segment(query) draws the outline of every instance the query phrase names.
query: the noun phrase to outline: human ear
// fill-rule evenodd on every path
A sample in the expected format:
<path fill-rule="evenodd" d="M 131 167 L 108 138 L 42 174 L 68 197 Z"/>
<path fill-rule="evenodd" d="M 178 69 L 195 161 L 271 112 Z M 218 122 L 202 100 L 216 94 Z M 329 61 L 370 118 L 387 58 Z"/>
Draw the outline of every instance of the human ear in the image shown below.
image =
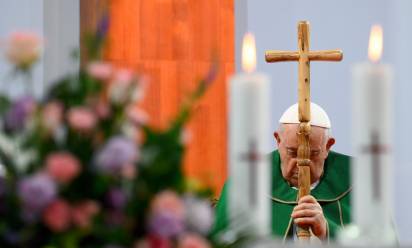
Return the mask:
<path fill-rule="evenodd" d="M 329 138 L 326 144 L 326 150 L 329 151 L 331 147 L 335 144 L 335 139 L 333 138 Z"/>
<path fill-rule="evenodd" d="M 276 132 L 274 132 L 274 136 L 276 140 L 277 144 L 278 148 L 281 141 L 281 139 L 279 134 L 276 130 Z"/>

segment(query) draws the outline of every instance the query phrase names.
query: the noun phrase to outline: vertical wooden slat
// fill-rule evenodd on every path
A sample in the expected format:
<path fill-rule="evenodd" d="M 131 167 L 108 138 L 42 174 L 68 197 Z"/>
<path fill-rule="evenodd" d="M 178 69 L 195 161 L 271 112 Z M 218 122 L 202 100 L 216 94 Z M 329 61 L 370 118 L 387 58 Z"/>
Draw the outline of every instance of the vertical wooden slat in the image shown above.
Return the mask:
<path fill-rule="evenodd" d="M 219 57 L 220 71 L 218 78 L 210 88 L 203 99 L 197 104 L 195 113 L 192 119 L 188 124 L 188 128 L 193 137 L 188 146 L 184 161 L 186 174 L 202 181 L 215 189 L 218 194 L 226 178 L 226 146 L 227 137 L 226 80 L 234 71 L 234 0 L 213 0 L 203 1 L 181 0 L 89 0 L 81 2 L 81 20 L 82 30 L 95 27 L 98 17 L 103 9 L 108 8 L 110 12 L 111 25 L 109 37 L 109 44 L 106 58 L 117 64 L 134 68 L 137 72 L 145 74 L 151 79 L 142 107 L 150 114 L 150 124 L 162 129 L 176 113 L 180 104 L 189 91 L 195 87 L 200 76 L 204 75 L 211 64 L 214 52 Z"/>
<path fill-rule="evenodd" d="M 100 19 L 108 8 L 109 0 L 88 0 L 86 1 L 80 1 L 80 27 L 81 41 L 84 40 L 84 36 L 87 32 L 91 32 L 95 30 L 98 23 Z M 85 50 L 86 49 L 82 41 L 80 48 L 81 60 L 82 65 L 87 58 L 84 56 L 87 54 Z"/>

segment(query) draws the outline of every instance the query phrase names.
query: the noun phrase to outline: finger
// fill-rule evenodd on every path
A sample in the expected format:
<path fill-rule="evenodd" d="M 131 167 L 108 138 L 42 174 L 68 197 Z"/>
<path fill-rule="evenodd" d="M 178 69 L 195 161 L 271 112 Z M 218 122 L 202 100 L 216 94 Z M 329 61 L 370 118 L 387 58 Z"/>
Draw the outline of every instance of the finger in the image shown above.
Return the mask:
<path fill-rule="evenodd" d="M 302 218 L 295 218 L 294 221 L 295 224 L 301 226 L 312 226 L 316 224 L 316 218 L 314 217 L 304 217 Z"/>
<path fill-rule="evenodd" d="M 299 210 L 301 211 L 296 211 L 292 213 L 291 217 L 294 218 L 310 217 L 314 217 L 319 214 L 320 214 L 320 212 L 316 210 Z"/>
<path fill-rule="evenodd" d="M 305 203 L 305 202 L 308 203 L 317 203 L 317 200 L 311 195 L 306 195 L 299 199 L 298 204 Z"/>
<path fill-rule="evenodd" d="M 319 206 L 315 205 L 317 204 L 309 203 L 304 203 L 300 204 L 294 207 L 293 211 L 294 209 L 294 211 L 306 209 L 319 209 Z"/>

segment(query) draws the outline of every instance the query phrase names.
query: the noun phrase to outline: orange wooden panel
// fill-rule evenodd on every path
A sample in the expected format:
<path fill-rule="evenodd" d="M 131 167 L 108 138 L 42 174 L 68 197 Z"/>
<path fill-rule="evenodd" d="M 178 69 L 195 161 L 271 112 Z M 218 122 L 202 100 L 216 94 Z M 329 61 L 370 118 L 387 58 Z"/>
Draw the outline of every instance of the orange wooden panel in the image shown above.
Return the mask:
<path fill-rule="evenodd" d="M 84 35 L 87 33 L 92 31 L 96 29 L 96 25 L 107 9 L 108 3 L 109 0 L 89 0 L 87 1 L 80 1 L 80 28 L 81 40 L 84 41 Z M 86 47 L 81 43 L 80 51 L 81 57 L 81 62 L 83 63 L 87 60 L 86 56 L 87 52 L 85 51 Z"/>
<path fill-rule="evenodd" d="M 212 187 L 218 194 L 226 178 L 226 151 L 227 135 L 226 80 L 234 71 L 234 0 L 209 0 L 205 1 L 191 0 L 109 0 L 109 7 L 111 19 L 111 25 L 107 55 L 108 59 L 118 64 L 134 68 L 140 73 L 144 73 L 150 77 L 150 85 L 145 97 L 143 107 L 150 115 L 152 124 L 160 128 L 164 127 L 176 113 L 180 104 L 189 91 L 195 87 L 198 79 L 208 71 L 214 53 L 218 54 L 220 66 L 220 71 L 217 79 L 200 102 L 196 105 L 196 111 L 188 126 L 192 134 L 192 139 L 188 146 L 184 161 L 185 171 L 187 175 L 195 178 Z"/>

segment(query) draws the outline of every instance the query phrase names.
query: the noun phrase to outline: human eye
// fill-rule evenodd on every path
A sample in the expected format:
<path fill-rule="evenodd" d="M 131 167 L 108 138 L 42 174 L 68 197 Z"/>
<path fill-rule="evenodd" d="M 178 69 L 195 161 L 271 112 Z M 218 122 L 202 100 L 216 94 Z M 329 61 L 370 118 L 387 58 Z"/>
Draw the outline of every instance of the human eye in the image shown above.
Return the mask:
<path fill-rule="evenodd" d="M 287 150 L 287 154 L 292 157 L 296 157 L 297 155 L 297 151 L 295 149 L 289 148 Z"/>
<path fill-rule="evenodd" d="M 313 157 L 317 157 L 320 153 L 320 151 L 318 150 L 314 150 L 316 151 L 311 151 L 311 156 Z"/>

